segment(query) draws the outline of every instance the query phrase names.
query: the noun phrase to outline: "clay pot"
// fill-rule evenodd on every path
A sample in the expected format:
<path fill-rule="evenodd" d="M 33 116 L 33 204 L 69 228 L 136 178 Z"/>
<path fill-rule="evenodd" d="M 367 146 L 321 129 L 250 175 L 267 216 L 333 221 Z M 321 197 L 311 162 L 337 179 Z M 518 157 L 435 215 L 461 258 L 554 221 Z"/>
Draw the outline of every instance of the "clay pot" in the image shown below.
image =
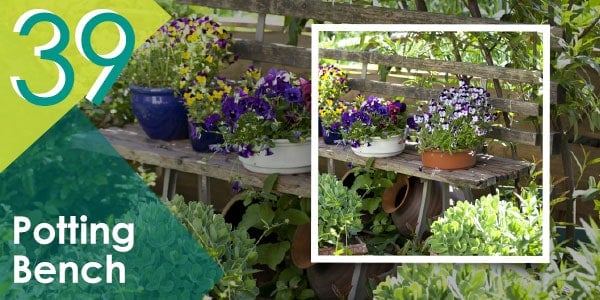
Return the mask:
<path fill-rule="evenodd" d="M 400 203 L 393 213 L 391 213 L 392 220 L 402 236 L 409 238 L 413 236 L 417 224 L 419 211 L 422 199 L 423 187 L 424 183 L 417 177 L 412 177 L 407 180 L 409 181 L 406 195 L 401 193 L 402 189 L 398 188 L 398 192 L 394 195 L 391 189 L 387 196 L 390 197 L 387 201 L 395 200 L 394 203 Z M 432 218 L 442 213 L 442 185 L 440 182 L 432 181 L 430 196 L 431 199 L 428 210 L 426 213 L 426 218 Z"/>
<path fill-rule="evenodd" d="M 400 173 L 397 177 L 396 181 L 392 187 L 387 188 L 384 192 L 382 196 L 382 204 L 383 210 L 387 213 L 393 213 L 404 204 L 406 200 L 410 190 L 409 180 L 408 176 Z"/>
<path fill-rule="evenodd" d="M 424 150 L 421 156 L 423 166 L 430 168 L 444 170 L 450 170 L 467 169 L 473 167 L 476 163 L 476 151 L 467 149 L 465 150 L 453 153 L 440 151 L 441 150 Z"/>
<path fill-rule="evenodd" d="M 314 265 L 311 261 L 311 227 L 310 223 L 297 226 L 292 240 L 291 247 L 291 257 L 293 262 L 295 266 L 301 269 L 305 269 L 310 267 Z"/>

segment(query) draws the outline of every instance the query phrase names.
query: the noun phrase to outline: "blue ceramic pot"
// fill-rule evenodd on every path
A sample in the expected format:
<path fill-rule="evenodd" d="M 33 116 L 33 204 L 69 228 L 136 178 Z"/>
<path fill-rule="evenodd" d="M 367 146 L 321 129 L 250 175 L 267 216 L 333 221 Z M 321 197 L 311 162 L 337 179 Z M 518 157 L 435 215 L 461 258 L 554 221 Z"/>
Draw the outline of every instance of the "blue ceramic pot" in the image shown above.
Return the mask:
<path fill-rule="evenodd" d="M 219 144 L 223 143 L 224 141 L 222 134 L 218 132 L 214 131 L 207 131 L 205 128 L 203 123 L 197 123 L 189 122 L 189 129 L 190 141 L 193 149 L 198 152 L 214 152 L 210 149 L 210 145 Z"/>
<path fill-rule="evenodd" d="M 329 128 L 321 127 L 321 129 L 323 136 L 324 143 L 330 145 L 335 145 L 339 143 L 342 139 L 342 136 L 339 130 L 337 131 L 333 131 Z"/>
<path fill-rule="evenodd" d="M 150 138 L 155 139 L 168 141 L 188 138 L 187 110 L 183 103 L 182 97 L 175 97 L 173 90 L 168 88 L 147 88 L 135 86 L 130 86 L 132 107 L 134 114 L 143 130 Z"/>

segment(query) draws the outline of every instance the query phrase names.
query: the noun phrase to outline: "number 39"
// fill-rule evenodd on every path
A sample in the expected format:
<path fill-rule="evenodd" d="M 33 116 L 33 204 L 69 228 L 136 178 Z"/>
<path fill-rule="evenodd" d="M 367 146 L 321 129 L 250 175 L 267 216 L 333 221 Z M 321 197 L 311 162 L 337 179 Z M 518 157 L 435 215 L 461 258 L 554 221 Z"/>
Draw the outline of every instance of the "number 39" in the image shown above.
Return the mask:
<path fill-rule="evenodd" d="M 131 24 L 122 16 L 110 10 L 98 9 L 90 12 L 83 16 L 76 27 L 75 40 L 78 49 L 83 57 L 95 64 L 104 67 L 97 79 L 88 92 L 86 98 L 96 104 L 102 103 L 102 96 L 106 94 L 126 64 L 133 51 L 135 40 L 135 35 Z M 35 25 L 41 22 L 49 22 L 53 27 L 54 31 L 53 38 L 45 45 L 34 47 L 34 55 L 40 57 L 40 59 L 54 62 L 58 70 L 58 80 L 55 86 L 49 91 L 42 93 L 33 93 L 29 88 L 26 81 L 17 76 L 10 77 L 13 88 L 20 97 L 33 104 L 41 106 L 50 106 L 61 102 L 68 96 L 72 89 L 75 81 L 75 74 L 71 62 L 60 53 L 69 45 L 70 31 L 65 21 L 54 13 L 41 9 L 34 9 L 22 14 L 15 24 L 14 31 L 23 36 L 27 36 Z M 113 51 L 107 54 L 100 55 L 93 50 L 91 43 L 91 36 L 94 29 L 100 24 L 106 22 L 112 22 L 117 26 L 120 36 L 119 43 Z"/>

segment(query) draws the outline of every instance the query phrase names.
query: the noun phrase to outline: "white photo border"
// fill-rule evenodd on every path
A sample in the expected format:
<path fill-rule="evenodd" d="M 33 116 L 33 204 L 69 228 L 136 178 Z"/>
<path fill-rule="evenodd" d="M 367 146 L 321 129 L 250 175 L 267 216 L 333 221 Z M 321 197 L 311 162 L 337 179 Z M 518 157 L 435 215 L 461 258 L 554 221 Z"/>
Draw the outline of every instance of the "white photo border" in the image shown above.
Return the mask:
<path fill-rule="evenodd" d="M 542 208 L 542 256 L 411 256 L 391 255 L 387 256 L 375 255 L 356 255 L 328 256 L 318 255 L 317 235 L 318 231 L 318 165 L 319 160 L 318 147 L 318 117 L 313 117 L 311 121 L 312 134 L 311 153 L 311 247 L 311 262 L 316 263 L 550 263 L 550 257 L 550 152 L 551 148 L 550 129 L 550 25 L 511 24 L 507 25 L 469 24 L 313 24 L 311 34 L 311 77 L 313 81 L 311 93 L 312 99 L 318 99 L 318 79 L 319 51 L 319 36 L 322 31 L 386 32 L 390 31 L 407 32 L 534 32 L 542 33 L 543 57 L 542 82 L 543 86 L 542 129 L 542 157 L 542 187 L 543 191 Z M 318 102 L 314 100 L 311 110 L 311 116 L 318 116 Z"/>

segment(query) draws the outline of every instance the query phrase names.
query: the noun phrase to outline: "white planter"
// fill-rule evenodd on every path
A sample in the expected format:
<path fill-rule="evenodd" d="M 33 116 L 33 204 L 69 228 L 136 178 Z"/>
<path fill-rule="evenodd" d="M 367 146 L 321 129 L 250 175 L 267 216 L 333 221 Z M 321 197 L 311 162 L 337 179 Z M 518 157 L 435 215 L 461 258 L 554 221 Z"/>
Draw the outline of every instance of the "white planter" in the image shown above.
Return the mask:
<path fill-rule="evenodd" d="M 378 137 L 373 137 L 369 147 L 366 143 L 356 148 L 352 147 L 352 150 L 356 155 L 364 157 L 390 157 L 399 154 L 404 150 L 405 146 L 405 141 L 399 135 L 393 136 L 387 139 L 382 139 Z"/>
<path fill-rule="evenodd" d="M 310 172 L 311 166 L 310 139 L 303 143 L 291 143 L 286 139 L 278 139 L 274 141 L 276 146 L 270 149 L 274 154 L 267 156 L 265 155 L 266 151 L 262 151 L 253 155 L 248 158 L 238 157 L 245 168 L 253 172 L 265 174 L 271 174 L 275 173 L 286 174 L 293 174 L 306 173 Z"/>

